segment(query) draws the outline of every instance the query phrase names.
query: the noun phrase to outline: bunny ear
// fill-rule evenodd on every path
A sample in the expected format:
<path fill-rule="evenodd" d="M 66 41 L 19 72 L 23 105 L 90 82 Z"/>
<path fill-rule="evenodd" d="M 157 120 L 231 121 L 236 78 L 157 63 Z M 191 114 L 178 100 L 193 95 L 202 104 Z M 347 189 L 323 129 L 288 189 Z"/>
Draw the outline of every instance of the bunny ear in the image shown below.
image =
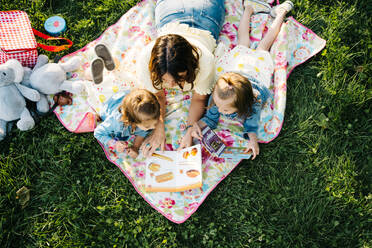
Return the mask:
<path fill-rule="evenodd" d="M 8 67 L 14 71 L 14 73 L 15 77 L 14 82 L 19 83 L 22 81 L 24 73 L 24 70 L 21 64 L 18 60 L 12 59 L 11 59 L 6 62 L 6 64 Z"/>

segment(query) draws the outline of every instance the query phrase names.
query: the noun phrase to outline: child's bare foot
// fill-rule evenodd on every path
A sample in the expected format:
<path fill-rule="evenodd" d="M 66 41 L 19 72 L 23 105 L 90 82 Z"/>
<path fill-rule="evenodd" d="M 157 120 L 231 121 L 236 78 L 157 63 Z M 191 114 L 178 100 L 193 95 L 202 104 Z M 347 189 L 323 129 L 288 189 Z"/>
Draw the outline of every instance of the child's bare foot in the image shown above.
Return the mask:
<path fill-rule="evenodd" d="M 288 0 L 283 3 L 274 7 L 270 12 L 270 15 L 275 18 L 277 16 L 283 16 L 285 15 L 293 9 L 294 5 L 291 1 Z"/>

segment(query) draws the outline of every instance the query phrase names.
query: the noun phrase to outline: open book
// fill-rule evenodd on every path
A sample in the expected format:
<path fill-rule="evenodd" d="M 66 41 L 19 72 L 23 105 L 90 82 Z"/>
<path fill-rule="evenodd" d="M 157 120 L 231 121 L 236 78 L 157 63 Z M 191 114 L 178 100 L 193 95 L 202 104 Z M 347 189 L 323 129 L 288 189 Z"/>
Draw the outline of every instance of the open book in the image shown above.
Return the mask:
<path fill-rule="evenodd" d="M 200 187 L 202 186 L 202 172 L 201 165 L 202 161 L 201 156 L 201 149 L 200 145 L 196 145 L 177 151 L 168 151 L 160 152 L 158 151 L 146 160 L 146 167 L 145 190 L 148 192 L 178 192 Z"/>

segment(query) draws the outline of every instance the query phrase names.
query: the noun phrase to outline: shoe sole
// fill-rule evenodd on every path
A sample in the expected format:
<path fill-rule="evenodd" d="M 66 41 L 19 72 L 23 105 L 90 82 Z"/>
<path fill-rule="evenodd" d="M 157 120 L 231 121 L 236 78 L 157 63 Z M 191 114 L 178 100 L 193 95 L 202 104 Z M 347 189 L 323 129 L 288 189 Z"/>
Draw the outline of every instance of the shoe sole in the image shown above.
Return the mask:
<path fill-rule="evenodd" d="M 265 13 L 270 13 L 271 9 L 271 7 L 268 3 L 258 0 L 248 0 L 250 1 L 263 6 L 263 7 L 267 8 L 267 10 L 255 11 L 254 10 L 254 14 Z M 242 1 L 243 7 L 245 6 L 245 2 L 244 0 Z"/>
<path fill-rule="evenodd" d="M 115 66 L 115 64 L 109 50 L 108 49 L 105 45 L 101 44 L 100 44 L 95 47 L 95 51 L 98 57 L 102 58 L 104 63 L 105 68 L 109 71 L 110 71 L 114 70 Z"/>
<path fill-rule="evenodd" d="M 99 58 L 92 61 L 91 68 L 93 79 L 94 83 L 96 84 L 100 84 L 103 80 L 103 74 L 104 64 L 103 60 Z"/>
<path fill-rule="evenodd" d="M 272 8 L 272 10 L 270 12 L 270 16 L 274 18 L 276 17 L 276 8 L 281 5 L 281 4 L 279 5 L 278 5 Z M 292 1 L 286 1 L 282 3 L 283 4 L 287 2 L 290 6 L 291 4 L 291 7 L 289 11 L 286 12 L 289 13 L 294 7 L 294 5 Z"/>

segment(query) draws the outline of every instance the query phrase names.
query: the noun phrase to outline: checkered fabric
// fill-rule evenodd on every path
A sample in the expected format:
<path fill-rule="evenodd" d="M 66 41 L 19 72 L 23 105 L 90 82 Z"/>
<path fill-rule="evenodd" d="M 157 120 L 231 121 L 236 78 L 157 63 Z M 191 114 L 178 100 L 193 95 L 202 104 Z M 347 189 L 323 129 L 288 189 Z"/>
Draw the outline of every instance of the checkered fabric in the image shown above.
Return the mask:
<path fill-rule="evenodd" d="M 0 11 L 0 64 L 4 63 L 10 59 L 16 59 L 20 61 L 23 66 L 32 67 L 36 64 L 38 54 L 36 48 L 37 50 L 37 43 L 31 26 L 30 21 L 26 13 L 22 11 Z"/>

